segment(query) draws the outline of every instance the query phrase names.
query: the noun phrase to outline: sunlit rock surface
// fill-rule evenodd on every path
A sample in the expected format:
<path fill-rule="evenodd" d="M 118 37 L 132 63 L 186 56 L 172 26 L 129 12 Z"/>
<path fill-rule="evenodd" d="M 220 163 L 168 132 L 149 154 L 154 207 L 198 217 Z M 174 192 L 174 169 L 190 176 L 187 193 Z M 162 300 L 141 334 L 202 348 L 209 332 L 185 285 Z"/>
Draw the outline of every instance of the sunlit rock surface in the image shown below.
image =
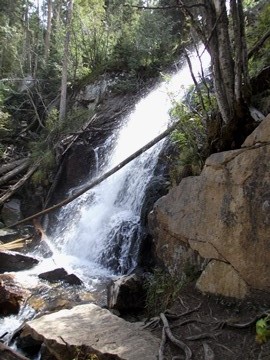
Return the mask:
<path fill-rule="evenodd" d="M 41 317 L 27 323 L 21 335 L 22 338 L 30 336 L 37 341 L 43 342 L 53 356 L 60 360 L 69 360 L 73 359 L 72 349 L 85 345 L 87 346 L 90 355 L 97 355 L 100 359 L 151 360 L 155 360 L 158 353 L 159 343 L 159 339 L 146 330 L 141 330 L 137 324 L 128 322 L 114 315 L 109 311 L 101 308 L 93 304 L 86 304 L 77 306 L 69 310 L 64 310 Z"/>
<path fill-rule="evenodd" d="M 182 271 L 183 263 L 190 261 L 198 253 L 204 258 L 229 264 L 229 266 L 215 266 L 215 277 L 219 282 L 219 287 L 211 287 L 213 271 L 209 270 L 210 262 L 202 275 L 203 279 L 199 280 L 200 290 L 218 293 L 223 293 L 241 298 L 248 294 L 248 289 L 252 288 L 270 292 L 270 253 L 269 249 L 270 217 L 270 114 L 248 138 L 241 149 L 213 154 L 207 160 L 200 176 L 185 178 L 165 196 L 158 200 L 150 217 L 151 226 L 154 237 L 156 253 L 159 259 L 173 272 Z M 233 268 L 237 275 L 238 285 L 232 285 L 227 279 Z M 232 286 L 241 286 L 241 292 L 232 291 Z M 196 250 L 188 257 L 187 253 L 192 250 Z"/>

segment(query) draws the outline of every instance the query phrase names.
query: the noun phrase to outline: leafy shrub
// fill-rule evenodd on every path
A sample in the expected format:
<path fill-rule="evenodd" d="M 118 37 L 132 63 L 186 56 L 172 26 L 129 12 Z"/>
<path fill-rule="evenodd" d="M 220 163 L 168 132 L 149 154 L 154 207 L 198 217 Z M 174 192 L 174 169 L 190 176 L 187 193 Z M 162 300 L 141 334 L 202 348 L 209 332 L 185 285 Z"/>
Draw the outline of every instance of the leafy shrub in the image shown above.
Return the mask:
<path fill-rule="evenodd" d="M 173 106 L 171 110 L 171 117 L 180 123 L 177 128 L 172 134 L 170 139 L 178 146 L 179 154 L 177 161 L 174 162 L 175 166 L 171 171 L 172 178 L 171 179 L 172 183 L 175 183 L 175 179 L 177 179 L 183 170 L 185 166 L 189 166 L 192 170 L 193 175 L 199 174 L 204 164 L 205 159 L 207 155 L 207 136 L 206 119 L 211 111 L 216 108 L 217 105 L 210 88 L 211 84 L 204 83 L 199 85 L 199 93 L 196 89 L 194 85 L 190 87 L 184 102 L 179 102 L 172 99 Z"/>
<path fill-rule="evenodd" d="M 261 10 L 256 15 L 257 18 L 247 27 L 247 39 L 248 47 L 251 48 L 269 29 L 270 4 L 265 4 Z M 270 43 L 269 38 L 259 50 L 258 53 L 249 60 L 249 66 L 250 76 L 256 76 L 265 66 L 269 65 L 270 59 Z"/>
<path fill-rule="evenodd" d="M 9 113 L 2 111 L 0 108 L 0 136 L 3 137 L 7 136 L 8 135 L 12 132 L 13 129 L 11 117 Z"/>
<path fill-rule="evenodd" d="M 151 276 L 145 284 L 146 290 L 146 309 L 148 316 L 153 316 L 165 311 L 176 299 L 183 285 L 183 280 L 176 277 L 173 277 L 168 273 L 158 268 L 156 268 Z"/>

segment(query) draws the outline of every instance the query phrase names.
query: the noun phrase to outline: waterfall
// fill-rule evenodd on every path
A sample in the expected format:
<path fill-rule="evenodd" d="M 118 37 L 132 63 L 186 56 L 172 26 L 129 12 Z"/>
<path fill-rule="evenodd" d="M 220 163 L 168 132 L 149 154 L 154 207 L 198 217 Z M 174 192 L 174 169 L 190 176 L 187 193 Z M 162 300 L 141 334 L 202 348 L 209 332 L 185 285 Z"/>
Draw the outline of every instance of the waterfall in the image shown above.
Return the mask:
<path fill-rule="evenodd" d="M 50 241 L 50 245 L 53 250 L 55 261 L 62 264 L 67 262 L 79 270 L 86 265 L 88 276 L 94 274 L 105 274 L 109 272 L 118 273 L 126 273 L 136 266 L 139 247 L 140 231 L 140 214 L 145 190 L 157 163 L 158 155 L 162 147 L 162 140 L 122 169 L 72 203 L 62 208 L 58 217 L 58 225 L 54 236 Z M 102 171 L 104 172 L 113 167 L 150 141 L 167 127 L 170 120 L 169 111 L 171 107 L 171 97 L 180 99 L 184 95 L 186 87 L 192 84 L 192 79 L 188 67 L 184 66 L 167 80 L 161 83 L 153 90 L 136 104 L 135 109 L 127 117 L 122 128 L 119 132 L 114 148 L 107 155 L 107 166 Z M 201 67 L 199 59 L 193 54 L 192 63 L 194 73 L 198 74 Z M 201 63 L 209 65 L 209 55 L 205 51 Z M 95 149 L 96 156 L 100 153 Z M 97 156 L 96 163 L 100 163 Z M 108 148 L 112 148 L 108 143 Z"/>

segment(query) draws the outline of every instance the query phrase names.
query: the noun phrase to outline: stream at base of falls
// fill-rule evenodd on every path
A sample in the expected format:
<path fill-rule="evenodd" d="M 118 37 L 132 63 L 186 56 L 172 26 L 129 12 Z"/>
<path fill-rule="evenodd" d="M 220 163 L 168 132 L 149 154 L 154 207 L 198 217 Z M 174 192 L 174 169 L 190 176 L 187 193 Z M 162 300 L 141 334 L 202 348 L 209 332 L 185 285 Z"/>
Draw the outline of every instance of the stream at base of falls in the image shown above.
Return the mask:
<path fill-rule="evenodd" d="M 74 297 L 74 304 L 82 302 L 93 301 L 101 305 L 106 304 L 106 285 L 108 281 L 118 275 L 131 273 L 137 266 L 141 244 L 142 234 L 141 219 L 142 207 L 147 187 L 153 176 L 163 141 L 157 144 L 100 184 L 60 210 L 57 216 L 56 226 L 53 233 L 47 241 L 47 245 L 52 255 L 46 258 L 38 247 L 31 255 L 36 256 L 41 262 L 33 269 L 16 273 L 15 278 L 24 288 L 28 289 L 34 298 L 39 294 L 49 302 L 61 298 L 65 299 Z M 112 168 L 146 144 L 167 128 L 171 120 L 169 113 L 172 104 L 171 99 L 181 99 L 184 95 L 186 90 L 193 82 L 188 68 L 185 64 L 180 70 L 158 85 L 138 102 L 133 110 L 126 118 L 120 131 L 107 140 L 103 147 L 107 146 L 110 152 L 106 154 L 106 166 L 102 166 L 99 156 L 99 148 L 95 149 L 96 167 L 96 177 L 100 177 L 105 172 Z M 38 274 L 61 267 L 69 273 L 75 274 L 83 281 L 84 285 L 79 287 L 66 286 L 53 296 L 53 289 L 58 287 L 49 285 L 38 278 Z M 18 315 L 0 318 L 0 336 L 6 332 L 9 334 L 2 340 L 8 340 L 9 335 L 24 321 L 35 316 L 35 310 L 27 302 Z M 200 62 L 194 52 L 191 57 L 194 74 L 199 74 L 201 67 L 201 61 L 205 69 L 209 64 L 209 54 L 205 51 Z"/>

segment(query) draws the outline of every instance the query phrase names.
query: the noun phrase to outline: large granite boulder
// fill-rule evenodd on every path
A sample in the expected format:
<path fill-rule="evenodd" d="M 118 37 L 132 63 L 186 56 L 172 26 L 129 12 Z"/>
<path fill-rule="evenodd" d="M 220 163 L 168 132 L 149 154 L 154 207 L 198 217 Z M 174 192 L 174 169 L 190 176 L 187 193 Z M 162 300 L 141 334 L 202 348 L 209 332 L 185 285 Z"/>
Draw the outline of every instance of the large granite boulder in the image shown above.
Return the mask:
<path fill-rule="evenodd" d="M 270 243 L 269 235 L 270 231 L 270 115 L 269 115 L 247 139 L 241 149 L 213 154 L 207 160 L 200 176 L 185 178 L 165 196 L 157 201 L 153 211 L 150 215 L 150 224 L 154 238 L 156 255 L 168 268 L 172 273 L 182 271 L 184 262 L 196 261 L 198 255 L 207 260 L 208 264 L 198 282 L 198 287 L 203 291 L 241 298 L 246 297 L 250 288 L 270 292 L 270 253 L 269 249 Z"/>
<path fill-rule="evenodd" d="M 97 358 L 103 360 L 111 359 L 136 360 L 140 359 L 149 360 L 155 360 L 158 353 L 159 345 L 159 339 L 146 330 L 142 330 L 136 323 L 130 323 L 114 315 L 110 311 L 101 308 L 93 304 L 86 304 L 77 306 L 69 310 L 62 310 L 58 312 L 43 316 L 27 323 L 24 328 L 21 334 L 21 339 L 29 337 L 44 344 L 49 352 L 58 360 L 72 360 L 80 350 L 87 351 L 89 357 L 96 355 Z"/>

